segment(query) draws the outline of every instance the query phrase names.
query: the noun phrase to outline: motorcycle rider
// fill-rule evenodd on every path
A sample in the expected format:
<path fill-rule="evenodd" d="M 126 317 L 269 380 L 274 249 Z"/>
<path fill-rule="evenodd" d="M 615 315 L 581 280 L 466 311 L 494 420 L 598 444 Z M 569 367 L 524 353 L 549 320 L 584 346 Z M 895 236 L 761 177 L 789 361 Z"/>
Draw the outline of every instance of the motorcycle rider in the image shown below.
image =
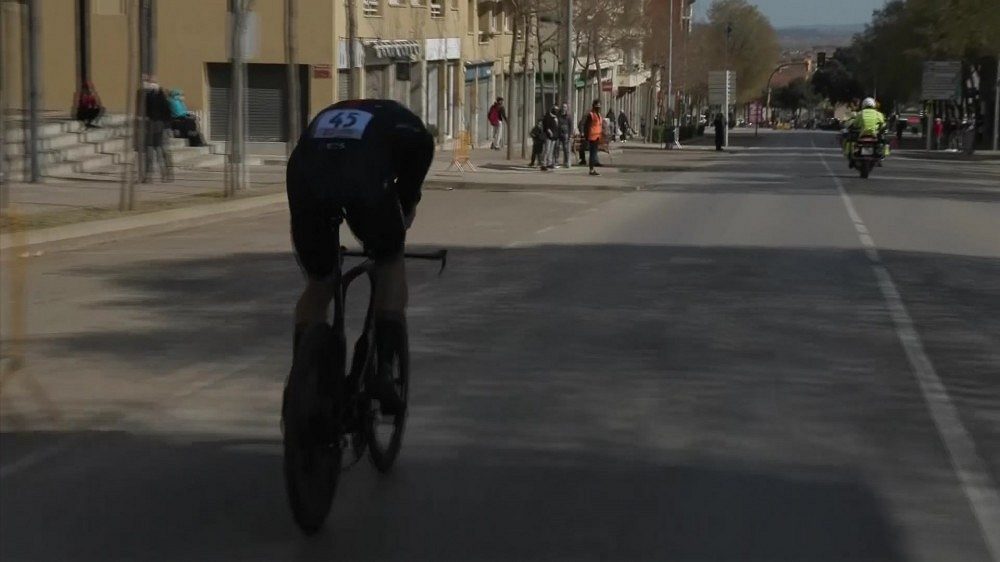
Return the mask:
<path fill-rule="evenodd" d="M 862 100 L 862 109 L 854 117 L 849 126 L 850 133 L 849 138 L 845 145 L 845 154 L 848 158 L 850 167 L 854 167 L 852 156 L 854 148 L 854 139 L 866 136 L 878 137 L 881 142 L 881 135 L 886 125 L 886 119 L 883 113 L 878 110 L 876 100 L 870 96 Z M 888 146 L 883 142 L 883 156 L 888 156 Z"/>

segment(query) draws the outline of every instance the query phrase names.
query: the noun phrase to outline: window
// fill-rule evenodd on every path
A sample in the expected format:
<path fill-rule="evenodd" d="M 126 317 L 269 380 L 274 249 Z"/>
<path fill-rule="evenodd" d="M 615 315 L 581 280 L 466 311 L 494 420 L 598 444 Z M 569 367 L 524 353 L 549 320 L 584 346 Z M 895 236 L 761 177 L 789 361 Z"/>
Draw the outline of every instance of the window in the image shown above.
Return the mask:
<path fill-rule="evenodd" d="M 92 12 L 97 15 L 124 15 L 124 0 L 94 0 L 92 7 Z"/>
<path fill-rule="evenodd" d="M 376 17 L 381 16 L 381 0 L 363 0 L 363 15 L 370 17 Z"/>
<path fill-rule="evenodd" d="M 478 34 L 480 43 L 485 43 L 489 40 L 490 34 L 490 22 L 492 18 L 492 10 L 488 8 L 482 12 L 478 12 Z"/>
<path fill-rule="evenodd" d="M 443 17 L 443 9 L 442 0 L 430 0 L 430 9 L 432 18 L 439 18 Z"/>

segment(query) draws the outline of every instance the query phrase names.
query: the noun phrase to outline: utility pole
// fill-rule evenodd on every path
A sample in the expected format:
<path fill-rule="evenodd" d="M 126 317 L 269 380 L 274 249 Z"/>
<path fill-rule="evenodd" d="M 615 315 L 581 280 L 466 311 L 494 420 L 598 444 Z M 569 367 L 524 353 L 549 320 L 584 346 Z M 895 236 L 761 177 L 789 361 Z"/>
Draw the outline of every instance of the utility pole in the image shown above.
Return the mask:
<path fill-rule="evenodd" d="M 997 71 L 995 79 L 994 88 L 993 137 L 992 150 L 997 151 L 1000 146 L 1000 52 L 997 55 Z"/>
<path fill-rule="evenodd" d="M 667 82 L 668 110 L 673 139 L 673 145 L 679 148 L 679 131 L 675 105 L 676 99 L 673 86 L 673 59 L 674 37 L 674 8 L 675 0 L 669 0 L 668 46 Z"/>
<path fill-rule="evenodd" d="M 575 113 L 574 76 L 574 64 L 572 39 L 573 35 L 573 0 L 565 0 L 565 11 L 563 19 L 564 23 L 564 68 L 563 79 L 564 94 L 563 101 L 568 104 L 568 115 L 570 130 L 570 139 L 572 139 L 572 129 L 578 121 Z M 571 155 L 568 166 L 571 166 L 575 158 Z"/>
<path fill-rule="evenodd" d="M 286 151 L 289 157 L 297 142 L 300 132 L 301 119 L 300 108 L 299 71 L 296 62 L 296 0 L 285 0 L 286 13 L 285 17 L 286 27 L 285 31 L 287 71 L 289 99 L 288 108 L 288 121 Z"/>
<path fill-rule="evenodd" d="M 39 67 L 39 18 L 37 0 L 27 0 L 28 75 L 29 93 L 28 100 L 29 122 L 27 139 L 26 153 L 29 157 L 30 167 L 30 174 L 29 179 L 32 184 L 40 181 L 39 140 L 39 128 L 38 117 L 40 90 Z"/>
<path fill-rule="evenodd" d="M 356 14 L 356 4 L 355 0 L 347 0 L 346 4 L 348 29 L 348 42 L 347 49 L 349 62 L 348 77 L 348 94 L 350 98 L 358 98 L 362 97 L 355 91 L 355 87 L 358 81 L 355 76 L 356 56 L 357 25 Z"/>
<path fill-rule="evenodd" d="M 6 11 L 0 4 L 0 212 L 4 212 L 8 206 L 8 192 L 5 161 L 6 129 L 7 86 L 8 88 L 7 73 L 9 65 L 6 46 L 7 28 L 6 30 L 7 19 L 5 15 Z"/>

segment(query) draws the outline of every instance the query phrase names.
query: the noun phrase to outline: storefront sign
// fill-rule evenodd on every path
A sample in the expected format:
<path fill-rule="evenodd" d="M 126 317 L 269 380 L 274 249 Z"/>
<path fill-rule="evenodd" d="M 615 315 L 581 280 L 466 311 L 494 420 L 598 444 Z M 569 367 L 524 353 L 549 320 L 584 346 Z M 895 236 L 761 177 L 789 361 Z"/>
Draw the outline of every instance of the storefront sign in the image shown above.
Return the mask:
<path fill-rule="evenodd" d="M 332 65 L 326 64 L 322 64 L 318 65 L 313 65 L 312 69 L 313 69 L 312 75 L 314 79 L 328 79 L 332 78 Z"/>

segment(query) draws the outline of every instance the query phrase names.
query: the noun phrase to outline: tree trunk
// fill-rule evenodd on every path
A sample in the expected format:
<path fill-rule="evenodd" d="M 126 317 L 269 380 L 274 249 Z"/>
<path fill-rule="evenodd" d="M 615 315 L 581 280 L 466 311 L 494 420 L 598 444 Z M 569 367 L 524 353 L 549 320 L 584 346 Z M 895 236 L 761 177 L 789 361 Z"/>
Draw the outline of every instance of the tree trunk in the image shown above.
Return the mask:
<path fill-rule="evenodd" d="M 536 53 L 537 69 L 536 71 L 539 76 L 540 82 L 540 89 L 542 108 L 544 112 L 546 108 L 545 98 L 547 87 L 546 89 L 546 84 L 543 63 L 543 57 L 541 33 L 541 26 L 536 23 L 535 28 L 535 35 L 537 52 Z"/>
<path fill-rule="evenodd" d="M 519 30 L 519 18 L 513 18 L 512 40 L 508 70 L 507 93 L 508 105 L 511 114 L 514 109 L 514 95 L 515 91 L 514 86 L 514 75 L 518 32 Z M 510 114 L 508 114 L 506 137 L 507 145 L 506 156 L 507 160 L 513 160 L 513 150 L 512 146 L 513 136 L 512 128 L 510 125 Z"/>
<path fill-rule="evenodd" d="M 529 79 L 528 64 L 530 51 L 531 15 L 527 13 L 524 17 L 525 26 L 522 65 L 523 72 L 522 79 L 522 104 L 523 108 L 521 116 L 521 159 L 527 158 L 528 132 L 528 119 L 529 107 L 534 106 L 533 93 L 528 90 L 531 83 Z"/>

